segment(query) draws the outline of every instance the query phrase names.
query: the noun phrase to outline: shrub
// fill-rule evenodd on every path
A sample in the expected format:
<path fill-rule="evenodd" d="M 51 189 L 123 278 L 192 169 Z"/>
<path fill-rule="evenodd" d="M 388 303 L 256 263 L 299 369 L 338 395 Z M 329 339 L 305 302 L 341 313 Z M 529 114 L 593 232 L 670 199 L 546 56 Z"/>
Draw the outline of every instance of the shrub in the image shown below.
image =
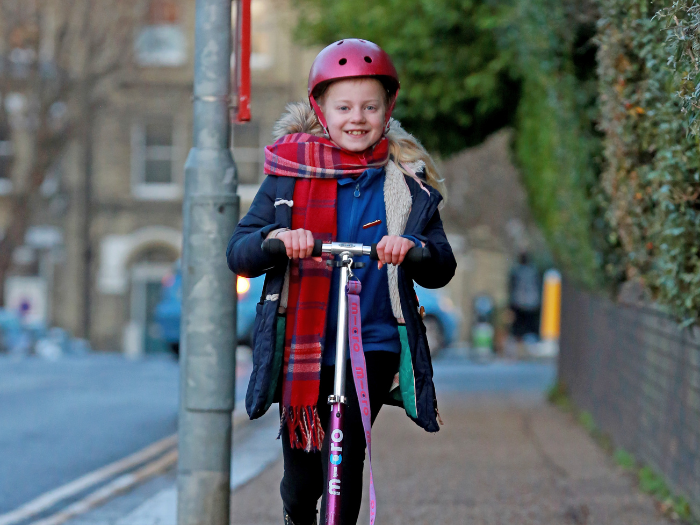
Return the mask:
<path fill-rule="evenodd" d="M 655 16 L 663 4 L 644 0 L 605 0 L 601 5 L 601 19 L 599 23 L 599 85 L 601 105 L 601 128 L 604 132 L 606 166 L 601 179 L 601 188 L 607 202 L 606 217 L 612 228 L 610 243 L 619 243 L 623 255 L 614 271 L 623 272 L 628 279 L 638 279 L 651 290 L 657 300 L 689 323 L 695 321 L 700 305 L 700 228 L 699 202 L 700 190 L 700 151 L 697 135 L 692 134 L 693 124 L 692 99 L 688 98 L 690 80 L 687 72 L 678 72 L 687 62 L 677 50 L 689 50 L 684 41 L 674 43 L 675 30 L 668 23 L 682 14 L 692 15 L 678 5 Z M 682 118 L 685 106 L 687 118 Z"/>

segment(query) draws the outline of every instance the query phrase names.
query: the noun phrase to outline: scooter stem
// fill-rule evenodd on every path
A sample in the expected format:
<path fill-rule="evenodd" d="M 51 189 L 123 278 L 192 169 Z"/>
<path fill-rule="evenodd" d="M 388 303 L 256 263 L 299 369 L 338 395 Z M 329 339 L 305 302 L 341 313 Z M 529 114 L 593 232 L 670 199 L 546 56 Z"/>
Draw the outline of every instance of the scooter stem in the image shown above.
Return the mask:
<path fill-rule="evenodd" d="M 347 296 L 345 292 L 349 277 L 349 268 L 352 261 L 350 252 L 343 252 L 338 257 L 342 265 L 340 269 L 340 285 L 339 289 L 335 368 L 334 387 L 333 394 L 329 397 L 328 401 L 331 406 L 331 415 L 328 430 L 330 434 L 329 446 L 328 473 L 325 525 L 340 525 L 341 482 L 343 451 L 343 431 L 344 413 L 346 401 L 345 392 L 346 356 L 347 338 L 348 334 L 347 325 Z"/>
<path fill-rule="evenodd" d="M 347 325 L 347 296 L 345 292 L 349 276 L 349 265 L 352 260 L 350 254 L 343 252 L 339 257 L 341 263 L 338 302 L 338 314 L 336 344 L 335 371 L 333 395 L 339 400 L 344 398 L 345 390 L 347 336 L 348 332 Z"/>

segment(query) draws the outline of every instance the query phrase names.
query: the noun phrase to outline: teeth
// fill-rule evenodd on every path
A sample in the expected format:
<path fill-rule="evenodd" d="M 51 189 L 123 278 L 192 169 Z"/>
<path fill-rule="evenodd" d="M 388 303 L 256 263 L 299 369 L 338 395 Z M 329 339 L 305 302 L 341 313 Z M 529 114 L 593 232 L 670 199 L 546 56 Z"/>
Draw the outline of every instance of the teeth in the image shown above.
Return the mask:
<path fill-rule="evenodd" d="M 362 135 L 366 133 L 365 131 L 348 131 L 347 133 L 351 134 L 352 135 Z"/>

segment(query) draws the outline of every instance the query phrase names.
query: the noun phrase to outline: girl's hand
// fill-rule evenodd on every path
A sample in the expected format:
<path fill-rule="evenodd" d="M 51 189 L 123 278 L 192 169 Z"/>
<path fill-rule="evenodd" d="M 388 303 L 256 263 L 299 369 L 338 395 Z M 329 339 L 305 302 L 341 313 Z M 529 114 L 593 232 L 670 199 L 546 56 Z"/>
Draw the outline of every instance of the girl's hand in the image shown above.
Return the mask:
<path fill-rule="evenodd" d="M 299 229 L 295 230 L 289 230 L 278 233 L 275 238 L 282 240 L 285 244 L 287 255 L 290 259 L 303 259 L 311 256 L 314 246 L 314 240 L 312 232 L 304 229 Z"/>
<path fill-rule="evenodd" d="M 384 264 L 392 264 L 397 265 L 402 263 L 408 250 L 415 247 L 415 242 L 400 236 L 384 236 L 377 245 L 378 263 L 378 269 L 381 269 Z"/>

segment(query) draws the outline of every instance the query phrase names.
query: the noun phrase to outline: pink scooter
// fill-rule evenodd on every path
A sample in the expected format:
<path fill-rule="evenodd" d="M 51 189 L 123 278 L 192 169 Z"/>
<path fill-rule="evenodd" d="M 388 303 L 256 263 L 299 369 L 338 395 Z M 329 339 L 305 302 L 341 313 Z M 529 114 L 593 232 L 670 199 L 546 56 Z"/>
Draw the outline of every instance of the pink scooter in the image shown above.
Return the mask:
<path fill-rule="evenodd" d="M 320 240 L 316 240 L 312 256 L 318 257 L 324 254 L 332 255 L 335 259 L 326 261 L 329 266 L 340 268 L 340 290 L 346 290 L 338 296 L 338 318 L 336 340 L 336 352 L 333 394 L 329 396 L 328 402 L 331 407 L 331 416 L 328 430 L 330 439 L 329 448 L 325 525 L 340 525 L 340 506 L 342 493 L 343 439 L 343 427 L 345 406 L 346 350 L 349 341 L 351 363 L 356 390 L 358 397 L 366 440 L 370 471 L 370 525 L 374 525 L 376 514 L 376 501 L 371 462 L 371 413 L 366 378 L 366 366 L 362 345 L 360 303 L 359 296 L 362 286 L 351 269 L 364 267 L 365 263 L 354 261 L 353 257 L 368 256 L 373 260 L 378 260 L 375 244 L 370 246 L 354 243 L 344 243 L 340 242 L 324 243 Z M 263 242 L 262 247 L 266 253 L 279 257 L 286 257 L 286 248 L 280 239 L 268 239 Z M 422 247 L 414 247 L 408 251 L 404 260 L 420 263 L 430 258 L 429 249 Z"/>

